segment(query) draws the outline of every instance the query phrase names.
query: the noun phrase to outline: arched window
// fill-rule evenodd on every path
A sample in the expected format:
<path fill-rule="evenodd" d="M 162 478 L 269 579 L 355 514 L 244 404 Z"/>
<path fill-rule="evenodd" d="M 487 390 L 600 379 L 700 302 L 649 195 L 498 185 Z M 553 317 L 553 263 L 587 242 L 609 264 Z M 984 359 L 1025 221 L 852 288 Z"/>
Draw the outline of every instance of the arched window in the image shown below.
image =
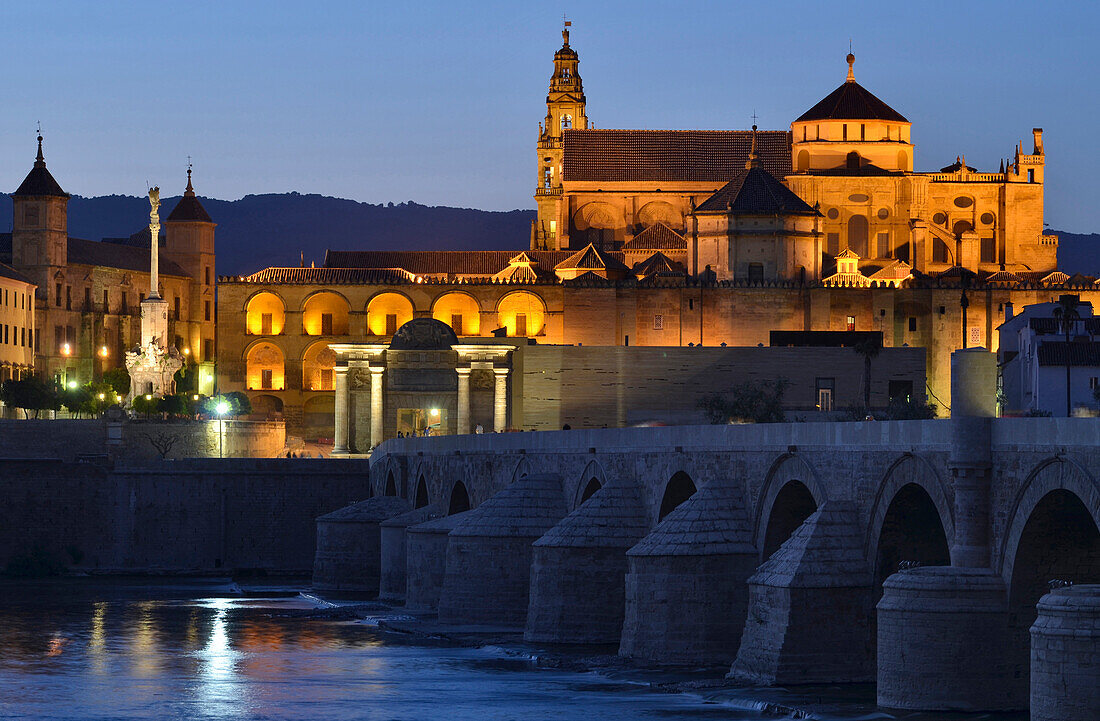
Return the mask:
<path fill-rule="evenodd" d="M 475 336 L 480 334 L 480 307 L 477 301 L 470 295 L 460 292 L 449 292 L 438 297 L 432 306 L 432 317 L 441 322 L 448 324 L 458 336 Z"/>
<path fill-rule="evenodd" d="M 267 342 L 261 342 L 249 349 L 246 358 L 246 385 L 248 390 L 284 390 L 285 386 L 284 367 L 284 355 L 277 345 Z"/>
<path fill-rule="evenodd" d="M 805 172 L 809 170 L 810 162 L 810 153 L 806 150 L 802 150 L 798 152 L 797 161 L 797 172 Z"/>
<path fill-rule="evenodd" d="M 569 114 L 565 114 L 561 116 L 561 127 L 563 130 L 572 128 L 572 116 Z"/>
<path fill-rule="evenodd" d="M 960 238 L 963 233 L 973 230 L 973 226 L 969 221 L 961 220 L 954 223 L 952 230 L 956 238 Z"/>
<path fill-rule="evenodd" d="M 368 331 L 371 335 L 382 336 L 392 336 L 399 327 L 413 318 L 413 306 L 411 301 L 402 294 L 393 292 L 383 292 L 371 299 L 367 306 L 367 323 Z"/>
<path fill-rule="evenodd" d="M 349 304 L 342 296 L 331 292 L 321 292 L 313 295 L 303 304 L 303 332 L 307 335 L 319 336 L 338 335 L 347 335 L 349 331 Z"/>
<path fill-rule="evenodd" d="M 539 296 L 529 291 L 517 291 L 504 296 L 500 301 L 497 308 L 498 322 L 499 326 L 505 328 L 508 337 L 526 337 L 535 336 L 542 332 L 545 321 L 545 305 Z"/>
<path fill-rule="evenodd" d="M 862 258 L 869 256 L 868 251 L 868 223 L 867 218 L 861 215 L 853 215 L 848 222 L 848 248 L 858 255 Z"/>
<path fill-rule="evenodd" d="M 246 307 L 246 327 L 248 335 L 278 335 L 283 333 L 285 321 L 285 309 L 282 300 L 274 294 L 269 292 L 261 292 L 251 298 Z"/>
<path fill-rule="evenodd" d="M 334 390 L 334 368 L 337 358 L 335 353 L 328 346 L 328 342 L 317 342 L 310 346 L 303 355 L 303 374 L 302 389 L 306 391 L 329 391 Z"/>
<path fill-rule="evenodd" d="M 859 169 L 861 166 L 861 158 L 858 152 L 852 151 L 847 154 L 846 161 L 846 168 L 851 169 Z"/>

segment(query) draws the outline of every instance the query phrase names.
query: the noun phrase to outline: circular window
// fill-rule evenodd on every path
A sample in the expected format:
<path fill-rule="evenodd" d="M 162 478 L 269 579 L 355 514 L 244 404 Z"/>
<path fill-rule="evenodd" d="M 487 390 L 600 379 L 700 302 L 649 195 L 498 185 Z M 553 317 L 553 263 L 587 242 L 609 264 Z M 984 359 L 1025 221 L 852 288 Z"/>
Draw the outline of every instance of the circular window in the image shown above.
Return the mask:
<path fill-rule="evenodd" d="M 839 212 L 836 208 L 832 208 L 827 211 L 828 218 L 836 220 L 839 216 Z"/>
<path fill-rule="evenodd" d="M 886 208 L 881 208 L 877 214 L 879 219 L 886 220 L 889 216 L 889 210 Z"/>
<path fill-rule="evenodd" d="M 947 217 L 945 213 L 941 212 L 938 212 L 934 214 L 932 219 L 934 223 L 939 225 L 943 225 L 947 222 Z"/>
<path fill-rule="evenodd" d="M 981 215 L 980 219 L 983 224 L 988 225 L 992 224 L 995 220 L 995 216 L 990 212 L 986 212 Z"/>
<path fill-rule="evenodd" d="M 957 207 L 962 208 L 966 208 L 972 206 L 974 202 L 972 198 L 964 196 L 961 196 L 954 199 L 954 203 Z"/>
<path fill-rule="evenodd" d="M 848 199 L 849 201 L 859 203 L 868 201 L 870 199 L 868 195 L 859 193 L 850 195 Z"/>

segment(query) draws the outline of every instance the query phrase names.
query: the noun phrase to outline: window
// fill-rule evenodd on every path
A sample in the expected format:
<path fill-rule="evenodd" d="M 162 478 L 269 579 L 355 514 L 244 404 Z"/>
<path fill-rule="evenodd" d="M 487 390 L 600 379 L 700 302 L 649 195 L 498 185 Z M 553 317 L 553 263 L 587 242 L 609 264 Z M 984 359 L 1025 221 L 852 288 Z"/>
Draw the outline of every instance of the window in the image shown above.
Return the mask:
<path fill-rule="evenodd" d="M 1034 183 L 1034 169 L 1028 169 L 1027 176 L 1027 182 L 1030 183 Z"/>
<path fill-rule="evenodd" d="M 572 119 L 571 115 L 566 114 L 561 116 L 561 129 L 570 129 L 572 126 Z"/>
<path fill-rule="evenodd" d="M 205 285 L 209 285 L 211 281 L 210 278 L 211 275 L 209 266 L 204 266 L 204 273 Z"/>
<path fill-rule="evenodd" d="M 263 313 L 261 316 L 261 335 L 272 335 L 272 323 L 273 313 Z"/>
<path fill-rule="evenodd" d="M 40 222 L 40 218 L 39 207 L 36 205 L 28 205 L 24 207 L 24 224 L 27 226 L 38 226 Z"/>
<path fill-rule="evenodd" d="M 515 319 L 516 330 L 515 335 L 519 337 L 527 336 L 528 332 L 527 325 L 527 314 L 516 314 Z"/>
<path fill-rule="evenodd" d="M 72 310 L 71 286 L 66 286 L 65 291 L 66 289 L 66 300 L 65 304 L 66 310 Z"/>
<path fill-rule="evenodd" d="M 908 317 L 908 330 L 911 332 L 916 332 L 917 328 L 917 317 Z"/>
<path fill-rule="evenodd" d="M 63 326 L 55 326 L 55 352 L 62 352 L 65 341 Z"/>
<path fill-rule="evenodd" d="M 20 345 L 23 347 L 29 347 L 27 339 L 27 330 L 24 326 L 21 330 L 21 334 Z"/>
<path fill-rule="evenodd" d="M 556 237 L 556 221 L 551 219 L 549 233 L 550 237 Z"/>
<path fill-rule="evenodd" d="M 84 311 L 87 312 L 92 310 L 91 292 L 91 288 L 85 286 L 84 291 Z"/>
<path fill-rule="evenodd" d="M 655 314 L 653 321 L 653 330 L 663 330 L 663 314 Z"/>
<path fill-rule="evenodd" d="M 984 237 L 981 239 L 980 256 L 980 262 L 985 263 L 996 263 L 996 257 L 995 238 L 991 237 Z"/>
<path fill-rule="evenodd" d="M 321 313 L 321 335 L 333 335 L 333 317 L 332 313 Z"/>
<path fill-rule="evenodd" d="M 386 314 L 386 327 L 385 334 L 392 337 L 397 331 L 397 314 Z"/>
<path fill-rule="evenodd" d="M 110 313 L 109 296 L 109 290 L 104 288 L 103 293 L 103 313 Z"/>
<path fill-rule="evenodd" d="M 764 269 L 763 264 L 757 263 L 750 263 L 748 266 L 748 280 L 751 282 L 763 282 Z"/>
<path fill-rule="evenodd" d="M 693 310 L 694 308 L 694 299 L 690 299 L 689 297 L 689 310 Z"/>
<path fill-rule="evenodd" d="M 451 320 L 450 324 L 456 335 L 462 335 L 462 329 L 463 327 L 462 322 L 463 318 L 462 314 L 453 313 L 451 316 Z"/>
<path fill-rule="evenodd" d="M 803 135 L 802 140 L 805 142 L 807 139 L 807 134 L 808 126 L 803 126 Z"/>
<path fill-rule="evenodd" d="M 839 242 L 840 234 L 834 232 L 827 234 L 826 251 L 830 256 L 836 256 L 839 252 Z"/>
<path fill-rule="evenodd" d="M 179 321 L 181 314 L 181 300 L 179 296 L 174 297 L 173 318 L 174 320 Z"/>
<path fill-rule="evenodd" d="M 877 247 L 878 257 L 883 258 L 887 258 L 891 257 L 890 238 L 889 232 L 879 232 L 877 235 Z"/>
<path fill-rule="evenodd" d="M 816 408 L 820 411 L 832 411 L 834 406 L 834 400 L 835 378 L 816 378 Z"/>
<path fill-rule="evenodd" d="M 846 141 L 847 139 L 848 141 L 848 127 L 845 123 L 842 127 L 842 139 Z"/>
<path fill-rule="evenodd" d="M 319 390 L 334 390 L 334 371 L 331 369 L 321 369 L 320 374 L 320 386 Z"/>
<path fill-rule="evenodd" d="M 913 382 L 910 380 L 890 380 L 888 383 L 888 391 L 889 401 L 891 404 L 897 402 L 909 403 L 912 401 L 913 389 Z"/>
<path fill-rule="evenodd" d="M 204 301 L 204 315 L 205 321 L 212 321 L 211 312 L 211 301 Z"/>
<path fill-rule="evenodd" d="M 855 316 L 849 315 L 846 319 L 846 331 L 855 331 L 855 325 L 856 321 Z"/>
<path fill-rule="evenodd" d="M 861 124 L 860 127 L 860 140 L 863 141 L 866 139 L 865 126 L 865 124 Z"/>
<path fill-rule="evenodd" d="M 261 389 L 266 390 L 271 390 L 273 386 L 273 369 L 261 369 Z"/>
<path fill-rule="evenodd" d="M 58 282 L 55 286 L 55 306 L 59 307 L 61 306 L 62 288 L 61 284 Z"/>
<path fill-rule="evenodd" d="M 203 361 L 210 361 L 214 359 L 214 341 L 211 339 L 204 339 L 203 344 Z"/>

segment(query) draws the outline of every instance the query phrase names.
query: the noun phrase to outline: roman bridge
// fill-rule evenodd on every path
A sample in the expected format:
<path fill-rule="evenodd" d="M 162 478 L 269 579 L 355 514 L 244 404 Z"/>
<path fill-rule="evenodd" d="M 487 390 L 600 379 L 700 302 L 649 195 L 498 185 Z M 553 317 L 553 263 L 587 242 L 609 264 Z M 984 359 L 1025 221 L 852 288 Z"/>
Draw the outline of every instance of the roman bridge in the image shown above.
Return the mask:
<path fill-rule="evenodd" d="M 952 420 L 638 428 L 395 439 L 378 446 L 370 462 L 371 493 L 394 502 L 382 526 L 381 573 L 401 576 L 410 605 L 437 606 L 441 621 L 523 626 L 530 641 L 617 644 L 620 653 L 648 663 L 731 664 L 731 676 L 756 685 L 877 681 L 880 705 L 903 708 L 1019 709 L 1028 706 L 1029 631 L 1050 579 L 1100 583 L 1100 423 L 1090 419 L 994 419 L 989 403 L 996 371 L 989 353 L 956 353 Z"/>

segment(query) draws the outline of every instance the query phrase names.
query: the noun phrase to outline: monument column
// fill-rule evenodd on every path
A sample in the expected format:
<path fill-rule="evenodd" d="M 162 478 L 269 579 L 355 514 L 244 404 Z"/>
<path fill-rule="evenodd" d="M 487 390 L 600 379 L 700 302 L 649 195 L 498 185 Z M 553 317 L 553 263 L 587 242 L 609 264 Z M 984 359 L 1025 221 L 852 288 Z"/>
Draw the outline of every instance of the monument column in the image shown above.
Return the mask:
<path fill-rule="evenodd" d="M 370 367 L 371 379 L 371 447 L 375 447 L 383 441 L 383 377 L 384 367 Z"/>
<path fill-rule="evenodd" d="M 508 404 L 507 395 L 507 379 L 510 369 L 506 368 L 493 368 L 495 379 L 494 408 L 494 431 L 501 432 L 505 431 L 507 420 L 507 408 Z"/>
<path fill-rule="evenodd" d="M 335 428 L 333 454 L 336 455 L 349 453 L 348 440 L 349 431 L 348 412 L 348 365 L 335 365 L 334 369 L 335 379 Z"/>
<path fill-rule="evenodd" d="M 456 434 L 468 434 L 470 431 L 470 382 L 471 368 L 462 368 L 460 367 L 455 369 L 458 376 L 457 411 Z"/>

